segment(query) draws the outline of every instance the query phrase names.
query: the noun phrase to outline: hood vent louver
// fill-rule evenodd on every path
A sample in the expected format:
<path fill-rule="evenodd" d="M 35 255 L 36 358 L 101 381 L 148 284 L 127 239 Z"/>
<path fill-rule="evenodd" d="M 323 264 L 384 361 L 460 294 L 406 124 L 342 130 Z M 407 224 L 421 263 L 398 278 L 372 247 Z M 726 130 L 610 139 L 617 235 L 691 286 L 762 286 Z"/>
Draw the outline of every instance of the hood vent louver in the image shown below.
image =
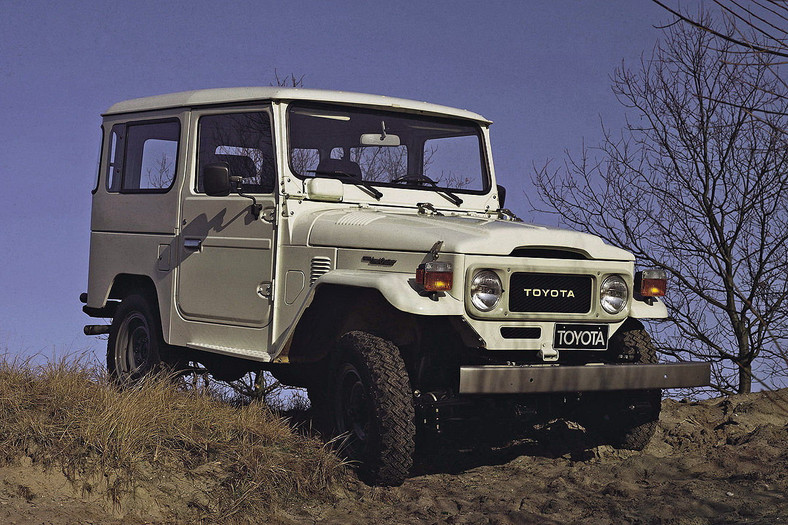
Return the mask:
<path fill-rule="evenodd" d="M 317 279 L 328 272 L 332 269 L 332 262 L 331 257 L 317 256 L 312 258 L 310 270 L 310 286 L 314 284 Z"/>
<path fill-rule="evenodd" d="M 337 225 L 344 226 L 358 226 L 363 227 L 383 218 L 385 217 L 381 214 L 370 212 L 351 212 L 339 218 L 336 222 Z"/>
<path fill-rule="evenodd" d="M 572 251 L 550 248 L 517 248 L 509 255 L 515 257 L 545 258 L 556 259 L 579 260 L 585 260 L 589 259 L 585 254 Z"/>

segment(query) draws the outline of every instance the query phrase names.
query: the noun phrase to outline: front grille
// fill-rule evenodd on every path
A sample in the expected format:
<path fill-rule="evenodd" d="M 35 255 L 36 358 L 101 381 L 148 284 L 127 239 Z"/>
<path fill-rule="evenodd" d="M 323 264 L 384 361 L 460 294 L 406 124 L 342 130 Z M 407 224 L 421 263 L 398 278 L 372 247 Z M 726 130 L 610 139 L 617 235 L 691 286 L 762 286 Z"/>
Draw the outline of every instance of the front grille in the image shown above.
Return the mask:
<path fill-rule="evenodd" d="M 514 273 L 510 279 L 509 302 L 509 309 L 513 312 L 583 313 L 589 312 L 591 308 L 593 278 L 588 275 L 567 275 L 543 273 Z"/>

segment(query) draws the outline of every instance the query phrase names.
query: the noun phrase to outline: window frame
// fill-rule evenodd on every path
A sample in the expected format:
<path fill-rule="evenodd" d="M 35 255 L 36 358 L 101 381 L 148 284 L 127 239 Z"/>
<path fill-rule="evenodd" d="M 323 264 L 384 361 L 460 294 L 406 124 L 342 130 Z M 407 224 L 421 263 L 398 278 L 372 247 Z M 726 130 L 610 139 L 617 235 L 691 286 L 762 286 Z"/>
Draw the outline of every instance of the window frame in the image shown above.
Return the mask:
<path fill-rule="evenodd" d="M 255 113 L 263 113 L 267 115 L 268 119 L 268 123 L 271 135 L 271 158 L 273 165 L 274 180 L 271 192 L 263 192 L 242 190 L 244 194 L 264 196 L 269 196 L 278 194 L 279 178 L 276 137 L 276 129 L 274 120 L 274 112 L 271 105 L 257 107 L 209 107 L 210 111 L 201 111 L 193 122 L 193 129 L 195 137 L 194 142 L 195 151 L 193 165 L 194 165 L 193 182 L 191 190 L 195 195 L 206 195 L 204 189 L 200 190 L 200 154 L 201 122 L 204 117 L 214 117 L 227 115 L 231 115 Z M 234 191 L 230 195 L 238 195 Z"/>
<path fill-rule="evenodd" d="M 180 167 L 180 158 L 183 146 L 182 133 L 183 127 L 179 117 L 168 117 L 159 119 L 145 120 L 134 120 L 113 124 L 109 136 L 105 170 L 105 188 L 108 193 L 119 194 L 165 194 L 171 191 L 176 184 Z M 176 150 L 173 168 L 173 176 L 169 186 L 165 188 L 125 188 L 124 184 L 126 180 L 126 169 L 128 157 L 128 135 L 130 127 L 160 124 L 174 123 L 178 125 Z M 119 149 L 122 154 L 120 170 L 120 177 L 119 188 L 113 190 L 110 186 L 110 161 L 113 154 L 112 141 L 111 137 L 117 128 L 121 128 L 121 134 L 118 138 Z M 119 161 L 116 155 L 115 164 Z"/>
<path fill-rule="evenodd" d="M 98 160 L 96 166 L 96 174 L 93 187 L 90 194 L 94 195 L 98 192 L 100 185 L 101 181 L 102 167 L 102 159 L 104 154 L 104 150 L 106 142 L 106 130 L 103 123 L 100 128 L 100 132 L 101 136 L 100 141 L 100 147 L 98 151 Z"/>
<path fill-rule="evenodd" d="M 457 194 L 478 195 L 487 195 L 493 190 L 491 169 L 487 147 L 482 126 L 476 121 L 448 115 L 437 115 L 429 113 L 401 111 L 391 108 L 337 104 L 299 100 L 288 104 L 286 111 L 286 117 L 287 143 L 285 152 L 289 171 L 296 177 L 303 181 L 314 178 L 314 175 L 306 175 L 297 171 L 292 164 L 291 113 L 294 109 L 310 109 L 318 111 L 344 111 L 356 109 L 382 115 L 409 116 L 415 116 L 447 123 L 468 126 L 474 128 L 474 134 L 469 136 L 475 136 L 478 142 L 480 162 L 481 189 L 474 190 L 425 185 L 418 186 L 363 180 L 369 185 L 382 188 L 395 188 L 408 190 L 437 192 L 446 191 Z M 421 145 L 422 150 L 420 155 L 424 154 L 425 141 Z M 350 183 L 346 179 L 340 178 L 343 184 Z"/>

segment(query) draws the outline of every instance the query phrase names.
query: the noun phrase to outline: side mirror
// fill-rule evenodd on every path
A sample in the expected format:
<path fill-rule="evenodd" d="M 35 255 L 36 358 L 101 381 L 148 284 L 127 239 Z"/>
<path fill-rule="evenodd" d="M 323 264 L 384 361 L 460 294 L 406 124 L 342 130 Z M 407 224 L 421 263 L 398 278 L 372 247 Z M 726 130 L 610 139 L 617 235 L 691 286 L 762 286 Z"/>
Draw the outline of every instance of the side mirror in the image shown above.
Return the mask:
<path fill-rule="evenodd" d="M 339 179 L 324 178 L 320 178 L 312 178 L 306 179 L 306 187 L 308 198 L 312 200 L 328 202 L 342 202 L 344 195 L 344 185 Z"/>
<path fill-rule="evenodd" d="M 505 187 L 501 185 L 497 185 L 498 198 L 499 202 L 499 208 L 503 209 L 504 207 L 505 209 L 506 192 L 506 188 Z"/>
<path fill-rule="evenodd" d="M 203 187 L 207 195 L 212 196 L 228 196 L 231 190 L 230 169 L 226 163 L 207 164 L 203 169 Z"/>

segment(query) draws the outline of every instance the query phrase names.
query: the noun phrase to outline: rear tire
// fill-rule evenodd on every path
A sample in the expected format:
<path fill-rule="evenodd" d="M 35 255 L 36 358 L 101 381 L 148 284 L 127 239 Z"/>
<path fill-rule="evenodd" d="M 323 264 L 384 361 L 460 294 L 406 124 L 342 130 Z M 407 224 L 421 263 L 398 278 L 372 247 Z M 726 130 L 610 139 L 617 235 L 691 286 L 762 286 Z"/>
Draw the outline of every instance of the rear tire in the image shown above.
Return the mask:
<path fill-rule="evenodd" d="M 116 312 L 111 325 L 107 350 L 107 366 L 110 376 L 119 384 L 133 384 L 138 382 L 144 377 L 162 369 L 162 353 L 167 350 L 161 332 L 161 326 L 157 310 L 141 295 L 128 295 L 121 303 Z"/>
<path fill-rule="evenodd" d="M 339 341 L 328 399 L 328 405 L 334 436 L 346 436 L 343 450 L 349 458 L 358 462 L 359 477 L 368 484 L 395 486 L 402 483 L 412 467 L 415 444 L 415 412 L 412 394 L 406 368 L 398 349 L 393 343 L 364 332 L 354 331 L 343 335 Z"/>
<path fill-rule="evenodd" d="M 585 405 L 586 409 L 582 423 L 589 430 L 604 442 L 623 449 L 642 450 L 648 445 L 656 430 L 660 413 L 662 389 L 633 391 L 607 392 L 590 396 Z M 610 351 L 617 362 L 657 363 L 657 350 L 641 323 L 629 319 L 610 340 Z"/>

